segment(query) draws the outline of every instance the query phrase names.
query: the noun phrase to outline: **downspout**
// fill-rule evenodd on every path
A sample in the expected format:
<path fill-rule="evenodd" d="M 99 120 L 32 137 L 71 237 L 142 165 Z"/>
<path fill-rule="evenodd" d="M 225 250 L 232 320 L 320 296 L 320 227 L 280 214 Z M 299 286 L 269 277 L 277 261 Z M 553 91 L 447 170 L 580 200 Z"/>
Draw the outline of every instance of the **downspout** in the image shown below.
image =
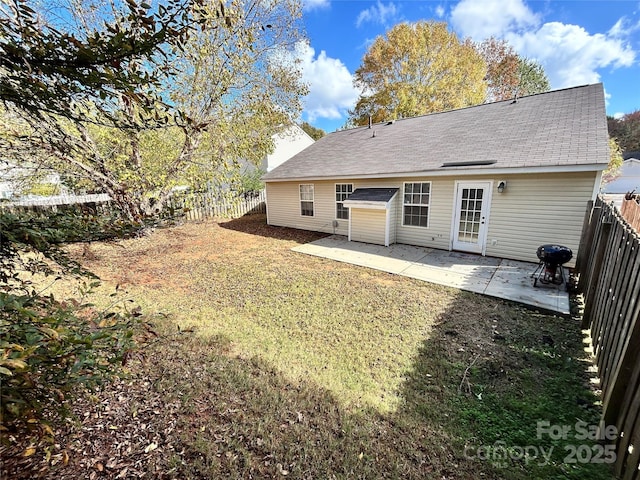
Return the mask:
<path fill-rule="evenodd" d="M 596 172 L 596 177 L 594 183 L 594 189 L 592 193 L 592 197 L 591 200 L 595 202 L 596 199 L 600 192 L 603 173 L 603 172 L 604 171 L 600 170 Z"/>

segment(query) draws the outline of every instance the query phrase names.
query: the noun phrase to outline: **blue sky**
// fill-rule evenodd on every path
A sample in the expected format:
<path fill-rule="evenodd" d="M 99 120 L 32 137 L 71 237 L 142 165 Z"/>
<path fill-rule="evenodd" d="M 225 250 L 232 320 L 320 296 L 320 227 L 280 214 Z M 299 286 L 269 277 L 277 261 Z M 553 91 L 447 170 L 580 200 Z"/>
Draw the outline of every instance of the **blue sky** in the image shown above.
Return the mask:
<path fill-rule="evenodd" d="M 619 115 L 640 109 L 640 0 L 596 1 L 464 0 L 414 1 L 354 0 L 303 0 L 305 25 L 310 44 L 300 49 L 304 64 L 304 79 L 309 84 L 310 92 L 306 99 L 302 119 L 329 132 L 344 126 L 347 116 L 347 110 L 353 106 L 359 93 L 352 85 L 352 76 L 371 42 L 394 25 L 403 21 L 434 20 L 443 21 L 462 38 L 469 37 L 478 42 L 492 35 L 508 41 L 520 55 L 535 59 L 544 66 L 553 89 L 603 82 L 606 94 L 607 115 Z"/>

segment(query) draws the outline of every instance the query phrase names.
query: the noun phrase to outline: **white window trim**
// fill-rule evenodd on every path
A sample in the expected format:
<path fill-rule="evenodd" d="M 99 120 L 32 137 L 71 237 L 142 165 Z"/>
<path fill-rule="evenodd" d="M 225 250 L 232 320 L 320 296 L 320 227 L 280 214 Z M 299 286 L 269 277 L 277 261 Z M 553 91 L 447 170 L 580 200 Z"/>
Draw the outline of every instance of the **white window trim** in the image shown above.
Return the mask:
<path fill-rule="evenodd" d="M 301 183 L 298 185 L 299 201 L 299 208 L 298 212 L 300 217 L 305 218 L 311 218 L 315 217 L 315 187 L 313 183 Z M 309 202 L 309 200 L 303 200 L 302 197 L 301 187 L 304 186 L 312 186 L 313 199 L 310 201 L 313 205 L 313 215 L 302 215 L 302 201 Z"/>
<path fill-rule="evenodd" d="M 342 202 L 343 204 L 344 200 L 339 202 L 340 201 L 335 200 L 334 216 L 335 221 L 336 220 L 344 220 L 349 221 L 351 216 L 350 208 L 342 206 L 345 208 L 347 208 L 348 212 L 348 218 L 344 219 L 345 218 L 338 218 L 337 215 L 337 204 Z M 351 185 L 351 192 L 352 194 L 355 189 L 353 183 L 347 182 L 343 182 L 341 183 L 335 183 L 334 186 L 334 199 L 335 199 L 336 189 L 338 185 Z"/>
<path fill-rule="evenodd" d="M 431 212 L 432 186 L 432 181 L 410 181 L 408 182 L 403 182 L 402 194 L 401 209 L 402 220 L 401 225 L 403 228 L 422 229 L 422 230 L 430 228 Z M 405 189 L 407 184 L 425 184 L 425 183 L 429 184 L 429 204 L 426 205 L 422 204 L 405 204 L 404 201 Z M 427 225 L 426 227 L 417 225 L 406 225 L 405 223 L 404 206 L 424 206 L 428 207 Z"/>

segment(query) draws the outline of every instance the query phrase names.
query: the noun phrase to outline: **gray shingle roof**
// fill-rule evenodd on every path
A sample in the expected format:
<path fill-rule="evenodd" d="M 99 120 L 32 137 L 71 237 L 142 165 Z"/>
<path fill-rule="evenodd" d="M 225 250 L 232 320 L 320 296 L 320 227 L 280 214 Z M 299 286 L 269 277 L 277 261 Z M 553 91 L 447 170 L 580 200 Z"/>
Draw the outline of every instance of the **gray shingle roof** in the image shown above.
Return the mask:
<path fill-rule="evenodd" d="M 478 171 L 509 168 L 590 165 L 601 168 L 609 162 L 608 137 L 603 84 L 594 84 L 519 98 L 516 102 L 509 100 L 440 113 L 405 119 L 330 133 L 263 177 L 264 181 L 334 178 L 364 175 L 369 176 L 399 175 L 421 172 L 464 169 Z M 473 165 L 443 167 L 442 164 L 473 161 Z"/>
<path fill-rule="evenodd" d="M 348 201 L 356 201 L 379 202 L 387 203 L 399 190 L 398 188 L 360 188 L 353 191 L 348 197 Z"/>

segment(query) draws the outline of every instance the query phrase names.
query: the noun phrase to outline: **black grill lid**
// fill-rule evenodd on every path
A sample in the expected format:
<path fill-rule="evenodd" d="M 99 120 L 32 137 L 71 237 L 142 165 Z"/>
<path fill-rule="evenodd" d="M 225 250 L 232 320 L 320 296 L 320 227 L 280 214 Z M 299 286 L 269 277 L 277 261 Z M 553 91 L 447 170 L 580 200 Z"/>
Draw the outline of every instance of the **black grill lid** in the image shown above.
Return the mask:
<path fill-rule="evenodd" d="M 540 260 L 547 263 L 557 265 L 562 265 L 570 261 L 573 255 L 571 249 L 564 246 L 552 244 L 546 244 L 537 248 L 537 255 Z"/>

